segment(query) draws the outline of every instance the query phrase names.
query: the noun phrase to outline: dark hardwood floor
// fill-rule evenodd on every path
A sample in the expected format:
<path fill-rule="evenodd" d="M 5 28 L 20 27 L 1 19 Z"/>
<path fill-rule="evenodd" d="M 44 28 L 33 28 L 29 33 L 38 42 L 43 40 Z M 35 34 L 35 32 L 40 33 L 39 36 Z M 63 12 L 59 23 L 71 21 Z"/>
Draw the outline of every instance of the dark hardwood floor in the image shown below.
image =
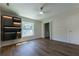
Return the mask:
<path fill-rule="evenodd" d="M 79 46 L 78 45 L 74 45 L 66 43 L 64 43 L 56 41 L 45 39 L 36 39 L 38 40 L 34 40 L 26 42 L 27 43 L 17 45 L 15 44 L 8 46 L 2 47 L 1 50 L 1 56 L 79 56 Z"/>

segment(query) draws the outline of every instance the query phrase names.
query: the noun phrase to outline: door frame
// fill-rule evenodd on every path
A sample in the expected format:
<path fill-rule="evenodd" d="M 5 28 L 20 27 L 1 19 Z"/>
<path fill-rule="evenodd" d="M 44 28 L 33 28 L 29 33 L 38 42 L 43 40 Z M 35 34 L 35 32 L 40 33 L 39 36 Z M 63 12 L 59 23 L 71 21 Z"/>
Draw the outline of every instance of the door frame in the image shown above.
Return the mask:
<path fill-rule="evenodd" d="M 54 22 L 50 21 L 48 22 L 44 22 L 43 25 L 43 37 L 45 38 L 44 32 L 45 34 L 45 28 L 44 27 L 45 23 L 49 23 L 49 33 L 50 39 L 51 41 L 53 37 L 52 32 L 52 23 Z"/>

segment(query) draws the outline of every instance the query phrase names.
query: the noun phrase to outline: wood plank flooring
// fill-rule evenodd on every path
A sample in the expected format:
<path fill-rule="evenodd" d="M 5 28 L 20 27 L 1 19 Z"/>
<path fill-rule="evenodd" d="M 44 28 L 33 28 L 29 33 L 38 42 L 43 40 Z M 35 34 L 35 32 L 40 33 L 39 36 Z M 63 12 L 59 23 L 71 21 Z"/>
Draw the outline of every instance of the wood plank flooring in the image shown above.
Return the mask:
<path fill-rule="evenodd" d="M 2 47 L 0 50 L 1 50 L 1 56 L 79 56 L 79 46 L 78 45 L 74 45 L 66 43 L 56 41 L 45 39 L 37 39 L 35 40 L 29 41 L 26 43 L 19 45 L 14 44 L 9 46 Z"/>

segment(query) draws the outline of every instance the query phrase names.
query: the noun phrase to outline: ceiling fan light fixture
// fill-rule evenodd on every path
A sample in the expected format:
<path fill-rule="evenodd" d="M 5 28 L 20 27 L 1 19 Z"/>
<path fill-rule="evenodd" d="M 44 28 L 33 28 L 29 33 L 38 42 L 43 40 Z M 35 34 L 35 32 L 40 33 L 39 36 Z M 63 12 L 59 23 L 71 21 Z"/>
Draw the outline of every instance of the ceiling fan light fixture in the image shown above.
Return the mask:
<path fill-rule="evenodd" d="M 42 10 L 41 12 L 40 10 L 40 14 L 43 14 Z"/>

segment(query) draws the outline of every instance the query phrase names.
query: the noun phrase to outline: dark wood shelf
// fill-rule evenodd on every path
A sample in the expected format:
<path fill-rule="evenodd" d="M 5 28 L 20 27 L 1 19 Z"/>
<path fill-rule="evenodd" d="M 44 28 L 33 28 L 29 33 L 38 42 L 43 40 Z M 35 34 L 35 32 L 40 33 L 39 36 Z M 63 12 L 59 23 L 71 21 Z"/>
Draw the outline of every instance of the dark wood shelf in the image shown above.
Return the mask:
<path fill-rule="evenodd" d="M 21 27 L 4 27 L 2 28 L 9 29 L 21 29 Z"/>
<path fill-rule="evenodd" d="M 1 31 L 2 35 L 1 33 L 2 38 L 1 39 L 2 41 L 11 40 L 19 38 L 21 38 L 21 18 L 9 16 L 1 16 L 1 27 L 2 33 Z"/>
<path fill-rule="evenodd" d="M 21 19 L 16 17 L 13 17 L 13 22 L 21 22 Z"/>
<path fill-rule="evenodd" d="M 13 26 L 18 27 L 22 26 L 21 25 L 21 22 L 13 22 Z"/>
<path fill-rule="evenodd" d="M 12 34 L 17 32 L 6 32 L 3 34 Z"/>

